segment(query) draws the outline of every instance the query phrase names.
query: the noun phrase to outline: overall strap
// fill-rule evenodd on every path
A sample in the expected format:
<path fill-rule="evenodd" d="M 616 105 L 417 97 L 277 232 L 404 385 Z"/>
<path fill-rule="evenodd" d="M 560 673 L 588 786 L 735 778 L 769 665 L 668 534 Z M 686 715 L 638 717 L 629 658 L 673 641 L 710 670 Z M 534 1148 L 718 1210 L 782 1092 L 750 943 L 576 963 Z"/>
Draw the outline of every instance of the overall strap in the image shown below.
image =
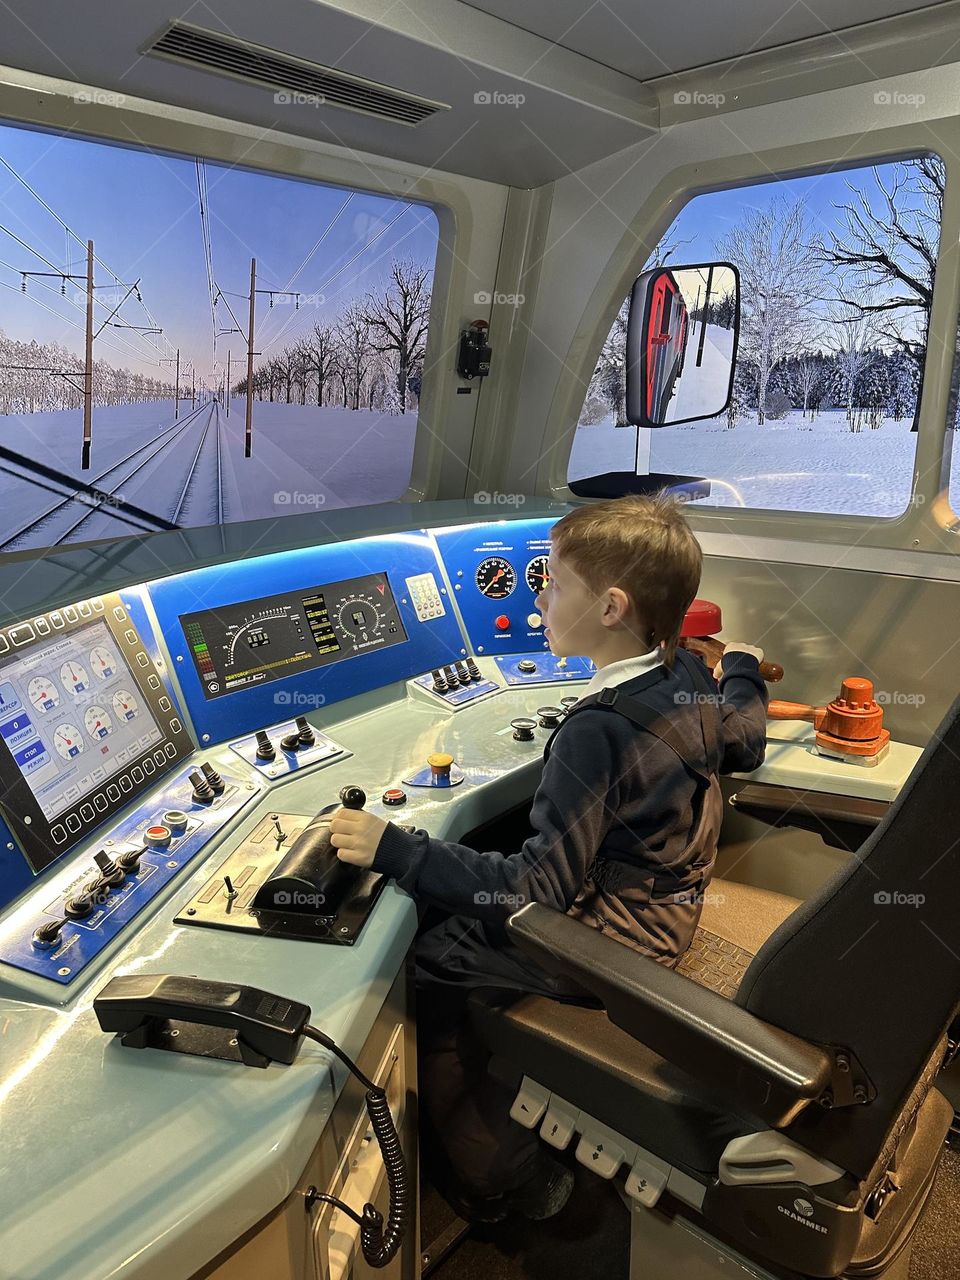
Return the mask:
<path fill-rule="evenodd" d="M 553 739 L 570 717 L 590 707 L 608 708 L 624 715 L 633 723 L 662 740 L 705 785 L 709 785 L 720 764 L 717 695 L 708 680 L 705 671 L 696 669 L 701 666 L 698 658 L 683 653 L 683 664 L 693 680 L 697 695 L 697 704 L 706 752 L 706 768 L 691 757 L 688 747 L 672 722 L 636 696 L 673 673 L 662 666 L 635 683 L 634 693 L 627 695 L 620 686 L 606 687 L 571 707 L 564 720 L 553 732 L 545 745 L 544 758 L 548 756 Z M 678 659 L 683 651 L 677 650 Z"/>

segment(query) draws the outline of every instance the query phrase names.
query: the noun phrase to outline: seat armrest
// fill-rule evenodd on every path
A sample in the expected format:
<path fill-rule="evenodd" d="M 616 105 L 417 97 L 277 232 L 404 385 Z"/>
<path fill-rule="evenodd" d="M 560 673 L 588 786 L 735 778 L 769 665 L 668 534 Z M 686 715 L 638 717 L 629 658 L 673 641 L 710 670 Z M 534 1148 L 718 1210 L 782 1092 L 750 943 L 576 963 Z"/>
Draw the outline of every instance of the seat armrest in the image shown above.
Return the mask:
<path fill-rule="evenodd" d="M 551 973 L 571 978 L 602 1002 L 611 1021 L 640 1042 L 705 1085 L 723 1093 L 731 1106 L 778 1129 L 787 1125 L 810 1103 L 828 1095 L 838 1072 L 833 1051 L 811 1043 L 759 1019 L 731 1001 L 572 918 L 535 902 L 510 917 L 506 925 L 511 940 Z"/>

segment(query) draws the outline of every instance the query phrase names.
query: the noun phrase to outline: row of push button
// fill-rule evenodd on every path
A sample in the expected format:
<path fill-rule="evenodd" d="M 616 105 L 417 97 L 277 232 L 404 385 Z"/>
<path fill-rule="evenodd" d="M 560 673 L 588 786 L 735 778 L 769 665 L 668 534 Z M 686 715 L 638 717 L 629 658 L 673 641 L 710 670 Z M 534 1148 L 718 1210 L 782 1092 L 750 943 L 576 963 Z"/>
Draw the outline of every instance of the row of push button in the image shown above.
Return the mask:
<path fill-rule="evenodd" d="M 65 816 L 61 823 L 55 824 L 51 829 L 51 836 L 56 845 L 66 844 L 69 836 L 78 834 L 82 829 L 82 825 L 93 821 L 97 813 L 104 813 L 111 803 L 116 804 L 126 795 L 132 793 L 134 786 L 139 785 L 176 757 L 176 746 L 168 742 L 163 748 L 157 748 L 151 757 L 147 757 L 79 806 L 78 810 Z"/>
<path fill-rule="evenodd" d="M 50 614 L 39 616 L 32 621 L 19 624 L 9 629 L 6 633 L 0 631 L 0 654 L 9 651 L 11 645 L 15 648 L 31 642 L 38 636 L 50 635 L 52 630 L 61 630 L 66 625 L 104 612 L 104 604 L 101 599 L 95 598 L 86 602 L 82 602 L 75 606 L 67 606 L 62 610 L 54 610 Z M 125 620 L 126 616 L 122 609 L 117 608 L 113 611 L 121 616 L 120 620 Z"/>
<path fill-rule="evenodd" d="M 540 1127 L 540 1136 L 555 1149 L 564 1150 L 577 1132 L 581 1135 L 576 1151 L 577 1160 L 603 1178 L 611 1180 L 625 1163 L 629 1168 L 624 1190 L 630 1197 L 646 1207 L 653 1207 L 670 1180 L 671 1166 L 584 1111 L 552 1093 L 537 1082 L 524 1076 L 510 1112 L 511 1118 L 528 1129 Z"/>

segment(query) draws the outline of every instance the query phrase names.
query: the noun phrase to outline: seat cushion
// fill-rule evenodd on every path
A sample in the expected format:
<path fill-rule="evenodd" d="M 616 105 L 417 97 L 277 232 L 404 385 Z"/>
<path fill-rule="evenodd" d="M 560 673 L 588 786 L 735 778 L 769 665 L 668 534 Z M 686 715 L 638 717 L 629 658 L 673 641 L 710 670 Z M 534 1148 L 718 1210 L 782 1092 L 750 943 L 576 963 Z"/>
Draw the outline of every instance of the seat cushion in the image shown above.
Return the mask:
<path fill-rule="evenodd" d="M 545 997 L 480 990 L 470 998 L 470 1016 L 480 1038 L 493 1053 L 556 1094 L 673 1165 L 698 1173 L 713 1173 L 729 1139 L 757 1129 L 757 1121 L 731 1114 L 710 1090 L 611 1023 L 604 1010 L 555 1001 Z M 717 879 L 711 885 L 700 928 L 678 969 L 694 980 L 731 996 L 755 950 L 798 904 L 793 898 Z"/>

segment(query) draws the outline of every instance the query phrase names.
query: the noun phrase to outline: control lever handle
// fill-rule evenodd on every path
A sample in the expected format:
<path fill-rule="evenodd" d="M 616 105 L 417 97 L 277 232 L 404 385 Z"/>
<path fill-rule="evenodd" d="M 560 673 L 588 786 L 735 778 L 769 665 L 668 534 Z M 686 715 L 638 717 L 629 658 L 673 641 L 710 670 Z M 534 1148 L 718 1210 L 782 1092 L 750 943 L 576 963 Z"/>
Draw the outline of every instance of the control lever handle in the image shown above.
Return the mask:
<path fill-rule="evenodd" d="M 684 648 L 702 658 L 712 671 L 716 664 L 722 658 L 725 646 L 723 642 L 708 636 L 700 637 L 686 636 L 680 638 L 679 643 Z M 781 664 L 763 661 L 759 665 L 760 676 L 768 683 L 775 683 L 782 680 L 785 671 Z"/>
<path fill-rule="evenodd" d="M 330 819 L 333 812 L 341 806 L 352 809 L 361 809 L 366 801 L 366 794 L 360 787 L 347 785 L 340 790 L 339 803 L 328 805 L 317 814 L 298 836 L 274 871 L 260 886 L 251 905 L 256 910 L 309 913 L 326 916 L 335 914 L 346 893 L 363 873 L 339 859 L 331 840 Z"/>

